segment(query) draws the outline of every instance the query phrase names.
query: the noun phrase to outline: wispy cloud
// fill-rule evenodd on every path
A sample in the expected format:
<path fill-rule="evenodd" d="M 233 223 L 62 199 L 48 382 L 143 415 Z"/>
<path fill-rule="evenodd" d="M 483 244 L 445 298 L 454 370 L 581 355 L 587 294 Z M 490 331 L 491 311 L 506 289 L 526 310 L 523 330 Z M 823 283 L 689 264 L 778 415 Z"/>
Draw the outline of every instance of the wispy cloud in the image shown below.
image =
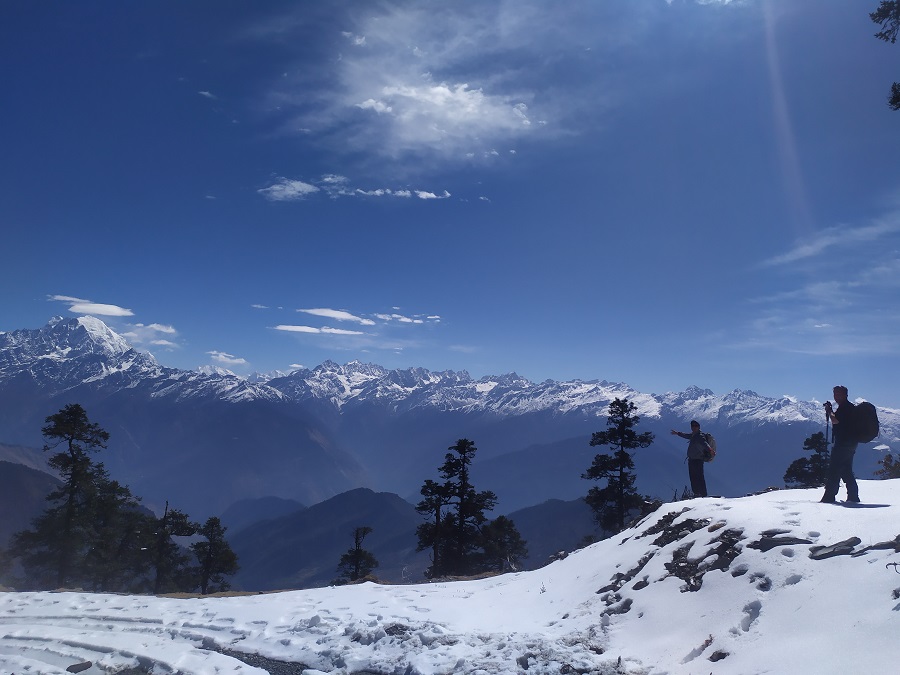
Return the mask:
<path fill-rule="evenodd" d="M 327 174 L 311 182 L 281 177 L 268 187 L 256 191 L 269 201 L 301 201 L 319 193 L 333 199 L 344 197 L 402 198 L 407 199 L 413 196 L 423 200 L 436 199 L 448 199 L 452 194 L 444 189 L 440 195 L 432 191 L 397 187 L 360 188 L 352 185 L 347 177 L 334 174 Z"/>
<path fill-rule="evenodd" d="M 609 42 L 596 33 L 605 24 L 584 20 L 593 10 L 579 7 L 562 13 L 540 3 L 523 0 L 514 6 L 501 3 L 406 4 L 401 6 L 367 6 L 366 11 L 352 11 L 341 17 L 345 29 L 334 36 L 330 54 L 324 54 L 317 76 L 274 81 L 270 108 L 284 116 L 285 133 L 303 132 L 307 137 L 343 153 L 348 149 L 391 162 L 410 155 L 436 157 L 441 161 L 468 162 L 471 157 L 494 159 L 488 152 L 500 147 L 505 157 L 521 140 L 564 133 L 561 118 L 580 106 L 580 96 L 566 96 L 565 88 L 578 86 L 582 95 L 588 89 L 603 97 L 599 73 L 579 62 L 589 44 Z M 584 78 L 577 85 L 559 76 L 560 60 L 567 59 L 583 70 Z M 255 38 L 285 37 L 285 28 L 270 23 L 253 31 Z M 285 16 L 285 23 L 302 32 L 303 24 Z M 549 69 L 555 74 L 553 87 L 545 86 Z M 596 98 L 587 106 L 597 112 Z"/>
<path fill-rule="evenodd" d="M 427 200 L 432 199 L 445 199 L 451 197 L 450 193 L 445 190 L 442 195 L 438 195 L 432 192 L 422 191 L 416 191 L 416 195 L 418 198 Z"/>
<path fill-rule="evenodd" d="M 404 350 L 421 348 L 429 339 L 428 327 L 440 325 L 441 316 L 433 313 L 404 313 L 400 307 L 392 307 L 390 312 L 361 313 L 329 308 L 309 308 L 296 311 L 327 320 L 357 323 L 366 330 L 336 328 L 329 325 L 281 324 L 271 327 L 272 330 L 303 336 L 311 336 L 317 346 L 342 351 L 352 350 L 363 353 L 373 350 L 398 352 Z"/>
<path fill-rule="evenodd" d="M 152 351 L 156 348 L 167 350 L 181 349 L 181 345 L 175 341 L 179 333 L 173 326 L 156 323 L 149 324 L 135 323 L 126 325 L 121 334 L 129 343 L 137 347 L 143 347 Z"/>
<path fill-rule="evenodd" d="M 236 366 L 247 365 L 247 360 L 221 351 L 208 351 L 207 353 L 211 356 L 212 360 L 229 366 Z"/>
<path fill-rule="evenodd" d="M 278 179 L 274 184 L 268 187 L 256 191 L 269 201 L 294 201 L 303 199 L 310 195 L 319 191 L 319 188 L 314 185 L 298 180 L 294 180 L 282 177 Z"/>
<path fill-rule="evenodd" d="M 413 3 L 336 3 L 330 13 L 334 32 L 315 32 L 299 5 L 244 30 L 243 38 L 295 48 L 296 66 L 288 62 L 269 83 L 266 105 L 280 131 L 325 148 L 336 157 L 365 164 L 370 173 L 387 171 L 402 175 L 450 166 L 515 162 L 522 144 L 532 148 L 602 128 L 606 114 L 642 87 L 643 79 L 625 70 L 642 68 L 638 62 L 610 67 L 624 45 L 633 46 L 662 23 L 670 23 L 677 8 L 655 3 L 570 3 L 564 11 L 541 0 L 491 2 Z M 728 0 L 696 0 L 702 3 L 730 4 Z M 362 189 L 367 193 L 385 189 L 382 185 Z M 437 196 L 442 191 L 424 190 Z"/>
<path fill-rule="evenodd" d="M 845 226 L 838 226 L 826 228 L 810 240 L 798 242 L 791 250 L 763 261 L 763 266 L 773 266 L 789 264 L 802 260 L 821 256 L 827 252 L 838 247 L 850 249 L 861 243 L 868 243 L 879 239 L 887 235 L 891 235 L 900 232 L 900 214 L 895 214 L 889 218 L 877 221 L 869 225 L 857 227 Z"/>
<path fill-rule="evenodd" d="M 765 261 L 764 266 L 773 269 L 766 273 L 785 275 L 780 292 L 747 298 L 751 319 L 741 327 L 742 337 L 735 341 L 738 347 L 760 347 L 785 352 L 821 355 L 878 354 L 900 353 L 900 345 L 896 337 L 900 332 L 900 305 L 897 301 L 900 277 L 900 215 L 891 214 L 864 226 L 845 225 L 827 228 L 813 241 L 798 244 L 789 251 Z"/>
<path fill-rule="evenodd" d="M 69 311 L 73 313 L 118 317 L 133 316 L 133 310 L 116 305 L 101 303 L 96 303 L 89 300 L 81 299 L 69 296 L 59 295 L 50 295 L 47 300 L 64 302 L 69 304 Z"/>
<path fill-rule="evenodd" d="M 280 331 L 301 333 L 314 334 L 345 335 L 364 335 L 365 332 L 327 327 L 315 327 L 303 325 L 278 325 L 273 328 Z"/>
<path fill-rule="evenodd" d="M 211 100 L 218 100 L 218 97 L 212 93 L 208 91 L 198 91 L 197 93 L 201 96 L 207 98 Z"/>
<path fill-rule="evenodd" d="M 400 323 L 421 324 L 426 322 L 421 318 L 408 317 L 397 313 L 393 313 L 391 314 L 376 314 L 375 316 L 382 321 L 389 322 L 395 321 Z"/>
<path fill-rule="evenodd" d="M 298 309 L 297 311 L 317 316 L 334 319 L 340 321 L 349 321 L 358 323 L 362 325 L 369 326 L 376 325 L 373 320 L 357 316 L 343 310 L 338 310 L 323 308 L 316 308 L 312 309 Z"/>

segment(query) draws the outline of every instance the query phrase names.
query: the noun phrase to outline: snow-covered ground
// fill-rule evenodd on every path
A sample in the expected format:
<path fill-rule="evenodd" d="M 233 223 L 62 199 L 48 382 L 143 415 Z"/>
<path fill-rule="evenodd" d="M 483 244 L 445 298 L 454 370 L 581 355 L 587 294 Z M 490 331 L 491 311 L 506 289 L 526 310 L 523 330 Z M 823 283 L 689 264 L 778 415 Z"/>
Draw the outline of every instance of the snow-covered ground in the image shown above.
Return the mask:
<path fill-rule="evenodd" d="M 667 504 L 631 529 L 535 571 L 471 581 L 392 586 L 370 584 L 239 597 L 181 599 L 77 593 L 0 593 L 0 673 L 65 673 L 67 666 L 90 661 L 89 675 L 132 668 L 145 672 L 192 675 L 265 673 L 233 655 L 250 653 L 298 665 L 294 673 L 375 673 L 405 675 L 464 673 L 528 673 L 737 674 L 894 675 L 900 668 L 900 481 L 861 481 L 861 507 L 818 504 L 819 490 L 786 490 L 737 499 L 710 498 Z M 819 549 L 850 539 L 842 549 Z"/>

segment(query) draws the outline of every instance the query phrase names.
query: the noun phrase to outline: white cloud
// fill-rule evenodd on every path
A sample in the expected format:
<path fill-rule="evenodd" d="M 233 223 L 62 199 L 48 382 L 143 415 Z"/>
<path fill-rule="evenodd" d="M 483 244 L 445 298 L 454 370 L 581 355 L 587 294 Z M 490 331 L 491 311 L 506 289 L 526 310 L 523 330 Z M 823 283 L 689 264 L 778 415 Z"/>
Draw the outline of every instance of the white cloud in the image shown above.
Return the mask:
<path fill-rule="evenodd" d="M 380 320 L 386 322 L 396 322 L 406 324 L 424 324 L 425 320 L 419 316 L 410 317 L 397 313 L 387 314 L 381 313 L 374 315 Z M 427 321 L 436 322 L 440 320 L 440 316 L 426 316 Z"/>
<path fill-rule="evenodd" d="M 161 347 L 169 349 L 177 349 L 182 347 L 172 339 L 178 335 L 178 331 L 172 326 L 163 324 L 155 323 L 147 325 L 140 323 L 130 324 L 122 334 L 131 344 L 136 346 Z"/>
<path fill-rule="evenodd" d="M 211 356 L 214 361 L 228 365 L 234 366 L 235 365 L 246 365 L 248 362 L 243 358 L 237 357 L 227 353 L 219 351 L 210 351 L 206 353 Z"/>
<path fill-rule="evenodd" d="M 218 97 L 208 91 L 198 91 L 199 95 L 212 100 L 217 100 Z"/>
<path fill-rule="evenodd" d="M 257 190 L 257 192 L 263 195 L 267 200 L 274 201 L 293 201 L 303 199 L 309 195 L 318 192 L 319 188 L 314 185 L 298 180 L 293 180 L 282 177 L 275 183 L 269 187 Z"/>
<path fill-rule="evenodd" d="M 483 145 L 482 138 L 506 138 L 524 133 L 531 127 L 526 105 L 505 96 L 488 94 L 482 87 L 472 87 L 467 82 L 432 82 L 430 76 L 410 73 L 409 82 L 397 85 L 387 85 L 354 103 L 357 108 L 375 113 L 380 117 L 379 132 L 385 135 L 389 144 L 385 151 L 389 154 L 426 149 L 443 153 L 450 152 L 462 157 L 462 148 Z"/>
<path fill-rule="evenodd" d="M 381 101 L 377 101 L 371 98 L 355 105 L 360 108 L 366 110 L 373 110 L 378 113 L 389 113 L 393 112 L 393 108 L 391 106 L 387 105 Z"/>
<path fill-rule="evenodd" d="M 360 331 L 356 331 L 326 327 L 320 328 L 302 325 L 276 325 L 274 330 L 289 332 L 295 332 L 313 334 L 351 335 L 365 335 L 365 333 Z"/>
<path fill-rule="evenodd" d="M 337 151 L 374 155 L 393 161 L 408 154 L 459 163 L 470 152 L 480 157 L 485 151 L 511 139 L 549 135 L 545 120 L 559 120 L 558 110 L 570 115 L 578 98 L 555 91 L 562 86 L 556 69 L 564 51 L 581 60 L 584 47 L 598 39 L 580 18 L 594 10 L 552 11 L 540 3 L 520 2 L 514 7 L 501 3 L 488 6 L 436 5 L 370 6 L 355 24 L 350 16 L 343 17 L 346 28 L 319 70 L 306 77 L 273 79 L 270 108 L 283 116 L 284 132 L 294 134 L 299 129 L 314 130 L 317 139 Z M 254 33 L 257 39 L 285 38 L 285 28 L 270 26 Z M 593 77 L 579 83 L 579 92 L 603 90 L 593 70 Z M 298 10 L 284 20 L 290 31 L 302 29 Z M 308 54 L 304 54 L 304 67 L 290 70 L 309 72 Z M 554 86 L 545 84 L 548 75 L 554 78 Z M 572 41 L 572 30 L 583 34 Z M 348 40 L 355 48 L 344 49 Z"/>
<path fill-rule="evenodd" d="M 442 195 L 438 195 L 434 193 L 425 191 L 420 191 L 415 191 L 416 195 L 419 199 L 427 200 L 434 199 L 445 199 L 451 197 L 450 193 L 445 190 Z"/>
<path fill-rule="evenodd" d="M 49 295 L 47 300 L 54 301 L 58 301 L 70 304 L 69 311 L 78 314 L 85 314 L 116 317 L 133 316 L 133 311 L 129 309 L 116 305 L 101 303 L 96 303 L 90 300 L 61 295 Z"/>
<path fill-rule="evenodd" d="M 74 313 L 85 314 L 95 314 L 105 316 L 115 316 L 119 317 L 126 316 L 133 316 L 133 311 L 129 309 L 114 305 L 98 303 L 80 303 L 70 306 L 69 311 Z"/>
<path fill-rule="evenodd" d="M 147 328 L 151 330 L 163 333 L 172 335 L 177 333 L 176 329 L 171 326 L 155 323 L 147 325 Z"/>
<path fill-rule="evenodd" d="M 359 317 L 343 310 L 338 310 L 323 308 L 316 308 L 312 309 L 298 309 L 297 311 L 317 316 L 334 319 L 340 321 L 350 321 L 359 323 L 368 326 L 375 325 L 375 322 L 370 319 Z"/>
<path fill-rule="evenodd" d="M 346 38 L 351 41 L 354 46 L 365 46 L 366 42 L 365 36 L 356 35 L 350 32 L 345 31 L 340 34 Z"/>
<path fill-rule="evenodd" d="M 395 189 L 383 187 L 375 188 L 365 188 L 353 187 L 350 183 L 350 179 L 344 176 L 335 174 L 326 174 L 313 183 L 281 177 L 274 185 L 256 191 L 270 201 L 297 201 L 319 192 L 323 192 L 331 198 L 346 197 L 386 197 L 409 198 L 415 193 L 420 199 L 445 199 L 451 197 L 450 193 L 446 190 L 441 194 L 426 190 Z"/>

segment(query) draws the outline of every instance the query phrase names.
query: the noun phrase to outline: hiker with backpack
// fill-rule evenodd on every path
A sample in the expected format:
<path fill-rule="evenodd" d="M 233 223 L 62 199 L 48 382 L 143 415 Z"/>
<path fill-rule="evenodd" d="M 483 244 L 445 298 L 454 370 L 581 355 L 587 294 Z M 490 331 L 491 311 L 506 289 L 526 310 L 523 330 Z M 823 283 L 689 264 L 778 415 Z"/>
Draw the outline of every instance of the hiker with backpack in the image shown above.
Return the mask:
<path fill-rule="evenodd" d="M 826 471 L 825 492 L 820 501 L 824 503 L 835 503 L 840 483 L 843 479 L 847 492 L 847 502 L 856 503 L 860 502 L 857 482 L 853 472 L 852 464 L 859 440 L 859 434 L 855 418 L 855 405 L 848 400 L 848 388 L 838 385 L 833 388 L 833 397 L 838 406 L 835 411 L 830 401 L 825 402 L 826 420 L 832 423 L 833 446 Z"/>
<path fill-rule="evenodd" d="M 690 423 L 691 433 L 687 433 L 671 430 L 671 434 L 676 435 L 690 441 L 687 450 L 687 458 L 691 490 L 695 497 L 707 497 L 707 491 L 704 472 L 704 463 L 711 459 L 713 450 L 705 434 L 701 432 L 699 422 L 693 419 Z"/>

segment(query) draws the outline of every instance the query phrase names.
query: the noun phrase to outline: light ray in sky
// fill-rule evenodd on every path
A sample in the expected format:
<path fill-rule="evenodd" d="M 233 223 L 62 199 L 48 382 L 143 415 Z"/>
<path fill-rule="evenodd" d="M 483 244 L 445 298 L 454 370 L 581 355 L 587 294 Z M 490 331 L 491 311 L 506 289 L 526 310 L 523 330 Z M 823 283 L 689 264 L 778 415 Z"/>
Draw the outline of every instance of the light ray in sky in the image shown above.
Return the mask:
<path fill-rule="evenodd" d="M 782 66 L 779 54 L 776 31 L 777 27 L 777 19 L 772 0 L 764 0 L 762 4 L 762 14 L 764 23 L 766 56 L 771 88 L 771 103 L 785 194 L 792 216 L 791 224 L 796 235 L 808 235 L 814 232 L 814 219 L 810 208 L 794 130 L 791 118 L 790 108 L 782 75 Z"/>

